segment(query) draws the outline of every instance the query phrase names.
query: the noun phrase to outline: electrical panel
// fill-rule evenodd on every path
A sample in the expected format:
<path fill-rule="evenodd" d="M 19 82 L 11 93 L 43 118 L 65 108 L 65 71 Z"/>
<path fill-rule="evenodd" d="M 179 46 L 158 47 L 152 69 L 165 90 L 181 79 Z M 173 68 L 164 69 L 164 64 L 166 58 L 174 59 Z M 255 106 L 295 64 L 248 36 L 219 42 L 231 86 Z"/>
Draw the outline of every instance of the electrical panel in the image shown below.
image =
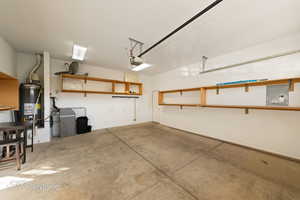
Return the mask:
<path fill-rule="evenodd" d="M 289 106 L 289 85 L 287 84 L 282 84 L 278 85 L 269 85 L 265 88 L 267 88 L 266 95 L 267 93 L 267 97 L 266 102 L 267 106 Z"/>

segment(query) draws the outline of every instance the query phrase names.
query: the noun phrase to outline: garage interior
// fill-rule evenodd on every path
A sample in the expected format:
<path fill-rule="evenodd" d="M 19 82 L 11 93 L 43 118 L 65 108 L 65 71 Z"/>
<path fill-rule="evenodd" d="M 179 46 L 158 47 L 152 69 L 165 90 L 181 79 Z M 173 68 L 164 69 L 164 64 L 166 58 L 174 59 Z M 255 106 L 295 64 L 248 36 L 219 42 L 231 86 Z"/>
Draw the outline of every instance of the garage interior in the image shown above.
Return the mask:
<path fill-rule="evenodd" d="M 0 199 L 55 199 L 67 199 L 90 200 L 94 199 L 123 200 L 183 200 L 296 200 L 300 199 L 300 136 L 299 132 L 300 106 L 300 46 L 300 2 L 296 0 L 263 1 L 209 0 L 184 2 L 179 0 L 153 1 L 73 1 L 63 0 L 43 1 L 33 0 L 25 1 L 12 0 L 0 2 Z"/>

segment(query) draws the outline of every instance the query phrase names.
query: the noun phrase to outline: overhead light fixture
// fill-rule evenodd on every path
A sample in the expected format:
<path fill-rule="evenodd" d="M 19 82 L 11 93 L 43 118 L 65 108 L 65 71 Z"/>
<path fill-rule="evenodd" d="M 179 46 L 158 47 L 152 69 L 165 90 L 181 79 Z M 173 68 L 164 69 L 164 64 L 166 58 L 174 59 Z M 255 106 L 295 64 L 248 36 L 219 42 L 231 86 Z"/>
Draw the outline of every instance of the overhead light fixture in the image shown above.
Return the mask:
<path fill-rule="evenodd" d="M 139 65 L 132 68 L 132 71 L 140 71 L 144 69 L 148 68 L 152 66 L 151 64 L 143 63 Z"/>
<path fill-rule="evenodd" d="M 86 51 L 87 53 L 87 48 L 85 47 L 80 46 L 75 44 L 73 47 L 73 52 L 72 59 L 77 60 L 83 61 L 85 57 Z"/>

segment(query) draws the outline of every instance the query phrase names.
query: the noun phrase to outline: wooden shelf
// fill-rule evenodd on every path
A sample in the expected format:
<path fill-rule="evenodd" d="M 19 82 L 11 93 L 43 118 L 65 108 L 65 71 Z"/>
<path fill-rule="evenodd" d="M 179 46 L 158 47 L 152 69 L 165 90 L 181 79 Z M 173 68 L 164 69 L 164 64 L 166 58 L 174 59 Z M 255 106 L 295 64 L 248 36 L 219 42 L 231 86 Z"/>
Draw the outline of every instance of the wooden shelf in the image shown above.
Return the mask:
<path fill-rule="evenodd" d="M 142 83 L 130 82 L 116 80 L 108 79 L 99 78 L 95 77 L 91 77 L 82 75 L 76 75 L 66 74 L 62 74 L 62 78 L 76 79 L 81 80 L 97 81 L 102 82 L 109 82 L 113 83 L 111 82 L 122 84 L 140 85 L 142 85 Z"/>
<path fill-rule="evenodd" d="M 17 79 L 2 72 L 0 72 L 0 80 L 17 80 Z"/>
<path fill-rule="evenodd" d="M 176 106 L 191 107 L 199 107 L 202 105 L 200 104 L 160 104 L 158 105 L 165 106 Z"/>
<path fill-rule="evenodd" d="M 0 111 L 4 111 L 15 110 L 16 108 L 17 107 L 7 106 L 0 106 Z"/>
<path fill-rule="evenodd" d="M 129 82 L 116 80 L 99 78 L 95 77 L 92 77 L 81 75 L 61 74 L 61 92 L 70 93 L 81 93 L 86 95 L 87 94 L 102 94 L 121 95 L 142 95 L 143 93 L 143 84 L 141 83 L 133 82 Z M 64 86 L 63 81 L 64 83 L 64 79 L 69 79 L 84 80 L 86 85 L 87 81 L 93 81 L 110 83 L 112 84 L 111 89 L 111 91 L 99 91 L 81 90 L 77 90 L 65 89 Z M 124 84 L 125 91 L 123 92 L 116 92 L 115 90 L 116 84 Z M 130 87 L 131 85 L 138 86 L 138 93 L 131 93 L 130 91 Z"/>
<path fill-rule="evenodd" d="M 222 108 L 241 109 L 245 109 L 247 114 L 249 109 L 270 110 L 296 111 L 300 111 L 300 107 L 280 106 L 264 106 L 242 105 L 213 105 L 207 104 L 206 99 L 207 99 L 206 92 L 208 90 L 216 90 L 218 95 L 219 88 L 220 89 L 245 87 L 245 92 L 249 92 L 249 87 L 252 86 L 261 86 L 281 84 L 289 84 L 289 89 L 290 91 L 294 91 L 294 84 L 300 82 L 300 78 L 299 77 L 297 78 L 293 78 L 273 80 L 260 81 L 256 82 L 245 83 L 241 84 L 223 85 L 208 86 L 195 88 L 191 88 L 179 89 L 173 90 L 159 91 L 158 100 L 158 104 L 162 106 L 171 106 L 190 107 L 197 107 L 218 108 Z M 191 91 L 199 91 L 200 95 L 199 104 L 172 104 L 164 103 L 164 94 L 169 93 L 176 93 L 189 92 Z"/>
<path fill-rule="evenodd" d="M 68 93 L 79 93 L 86 94 L 84 93 L 89 94 L 110 94 L 125 95 L 139 95 L 139 93 L 133 93 L 113 92 L 97 91 L 92 91 L 76 90 L 69 90 L 63 89 L 65 90 L 61 90 L 61 92 Z"/>
<path fill-rule="evenodd" d="M 17 79 L 8 75 L 4 73 L 0 72 L 0 111 L 13 110 L 18 110 L 19 108 L 19 83 Z"/>
<path fill-rule="evenodd" d="M 275 110 L 292 111 L 300 111 L 300 107 L 290 107 L 274 106 L 256 106 L 240 105 L 204 105 L 201 107 L 218 108 L 224 108 L 241 109 L 250 109 L 267 110 Z"/>
<path fill-rule="evenodd" d="M 275 110 L 292 111 L 300 111 L 300 107 L 293 107 L 271 106 L 257 106 L 239 105 L 210 105 L 192 104 L 158 104 L 161 106 L 172 106 L 189 107 L 199 107 L 216 108 L 225 108 L 242 109 L 250 109 L 267 110 Z"/>
<path fill-rule="evenodd" d="M 288 79 L 282 79 L 272 80 L 260 81 L 247 83 L 239 84 L 226 85 L 214 86 L 208 86 L 203 88 L 210 90 L 215 89 L 220 89 L 225 88 L 223 89 L 230 88 L 246 87 L 253 86 L 263 86 L 270 85 L 281 84 L 285 84 L 291 82 L 291 84 L 293 84 L 299 82 L 300 82 L 300 78 L 292 78 Z"/>
<path fill-rule="evenodd" d="M 293 87 L 294 84 L 300 82 L 300 78 L 299 77 L 297 78 L 279 79 L 275 80 L 271 80 L 261 81 L 246 83 L 239 84 L 223 85 L 205 86 L 204 87 L 190 88 L 181 89 L 171 90 L 159 91 L 162 93 L 173 93 L 184 92 L 197 91 L 201 90 L 201 88 L 208 90 L 224 89 L 229 88 L 247 87 L 256 86 L 264 86 L 269 85 L 282 84 L 291 83 L 292 87 Z"/>
<path fill-rule="evenodd" d="M 201 90 L 200 86 L 199 88 L 193 88 L 179 89 L 173 90 L 159 91 L 162 93 L 171 93 L 186 92 L 197 91 Z"/>

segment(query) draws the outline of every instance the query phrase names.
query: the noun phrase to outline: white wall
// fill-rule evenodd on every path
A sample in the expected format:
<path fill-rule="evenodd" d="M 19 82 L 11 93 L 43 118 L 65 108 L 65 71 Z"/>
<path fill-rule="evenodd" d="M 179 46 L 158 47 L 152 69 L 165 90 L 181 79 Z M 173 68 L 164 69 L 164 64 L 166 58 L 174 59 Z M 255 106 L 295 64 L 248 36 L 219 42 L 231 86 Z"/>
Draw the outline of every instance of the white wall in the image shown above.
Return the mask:
<path fill-rule="evenodd" d="M 51 59 L 51 91 L 52 95 L 57 97 L 57 107 L 87 107 L 87 114 L 90 120 L 90 124 L 96 129 L 127 125 L 151 121 L 152 105 L 152 96 L 151 77 L 141 75 L 140 80 L 144 85 L 144 94 L 137 100 L 137 121 L 133 121 L 134 117 L 134 99 L 118 99 L 112 98 L 112 95 L 96 94 L 89 94 L 85 98 L 83 94 L 65 93 L 59 93 L 58 82 L 59 84 L 59 78 L 53 73 L 60 71 L 65 71 L 66 69 L 64 65 L 65 61 L 55 59 Z M 100 67 L 81 64 L 79 72 L 82 73 L 89 73 L 89 76 L 111 79 L 124 80 L 124 72 Z"/>
<path fill-rule="evenodd" d="M 12 76 L 15 76 L 16 74 L 16 53 L 12 46 L 6 41 L 1 37 L 0 38 L 0 72 L 2 72 Z M 1 111 L 0 114 L 0 122 L 4 122 L 11 121 L 11 118 L 10 111 Z"/>
<path fill-rule="evenodd" d="M 16 53 L 12 46 L 6 41 L 1 37 L 0 38 L 0 72 L 2 72 L 12 76 L 15 76 L 16 74 Z"/>
<path fill-rule="evenodd" d="M 299 124 L 300 112 L 277 111 L 251 110 L 249 114 L 245 115 L 242 109 L 191 108 L 183 108 L 158 106 L 155 103 L 154 112 L 154 120 L 166 125 L 204 135 L 239 144 L 275 153 L 291 157 L 300 159 L 300 152 L 299 148 L 300 144 Z M 230 69 L 199 75 L 201 64 L 199 63 L 181 67 L 165 73 L 157 75 L 153 78 L 154 86 L 155 90 L 163 90 L 185 88 L 197 87 L 209 85 L 214 85 L 218 82 L 222 82 L 255 79 L 274 79 L 294 77 L 300 77 L 300 53 L 257 63 L 250 64 Z M 300 34 L 299 34 L 273 41 L 208 60 L 207 69 L 221 67 L 225 65 L 237 63 L 251 59 L 267 56 L 292 50 L 300 49 Z M 266 90 L 265 87 L 250 88 L 250 93 L 245 93 L 243 88 L 220 90 L 221 95 L 216 95 L 216 91 L 209 91 L 208 96 L 208 104 L 235 104 L 258 105 L 265 105 Z M 300 84 L 296 84 L 295 92 L 290 93 L 290 102 L 291 106 L 300 106 Z M 173 103 L 183 101 L 179 94 L 168 95 L 166 100 Z M 183 94 L 186 103 L 192 103 L 194 99 L 195 95 L 191 94 Z"/>

